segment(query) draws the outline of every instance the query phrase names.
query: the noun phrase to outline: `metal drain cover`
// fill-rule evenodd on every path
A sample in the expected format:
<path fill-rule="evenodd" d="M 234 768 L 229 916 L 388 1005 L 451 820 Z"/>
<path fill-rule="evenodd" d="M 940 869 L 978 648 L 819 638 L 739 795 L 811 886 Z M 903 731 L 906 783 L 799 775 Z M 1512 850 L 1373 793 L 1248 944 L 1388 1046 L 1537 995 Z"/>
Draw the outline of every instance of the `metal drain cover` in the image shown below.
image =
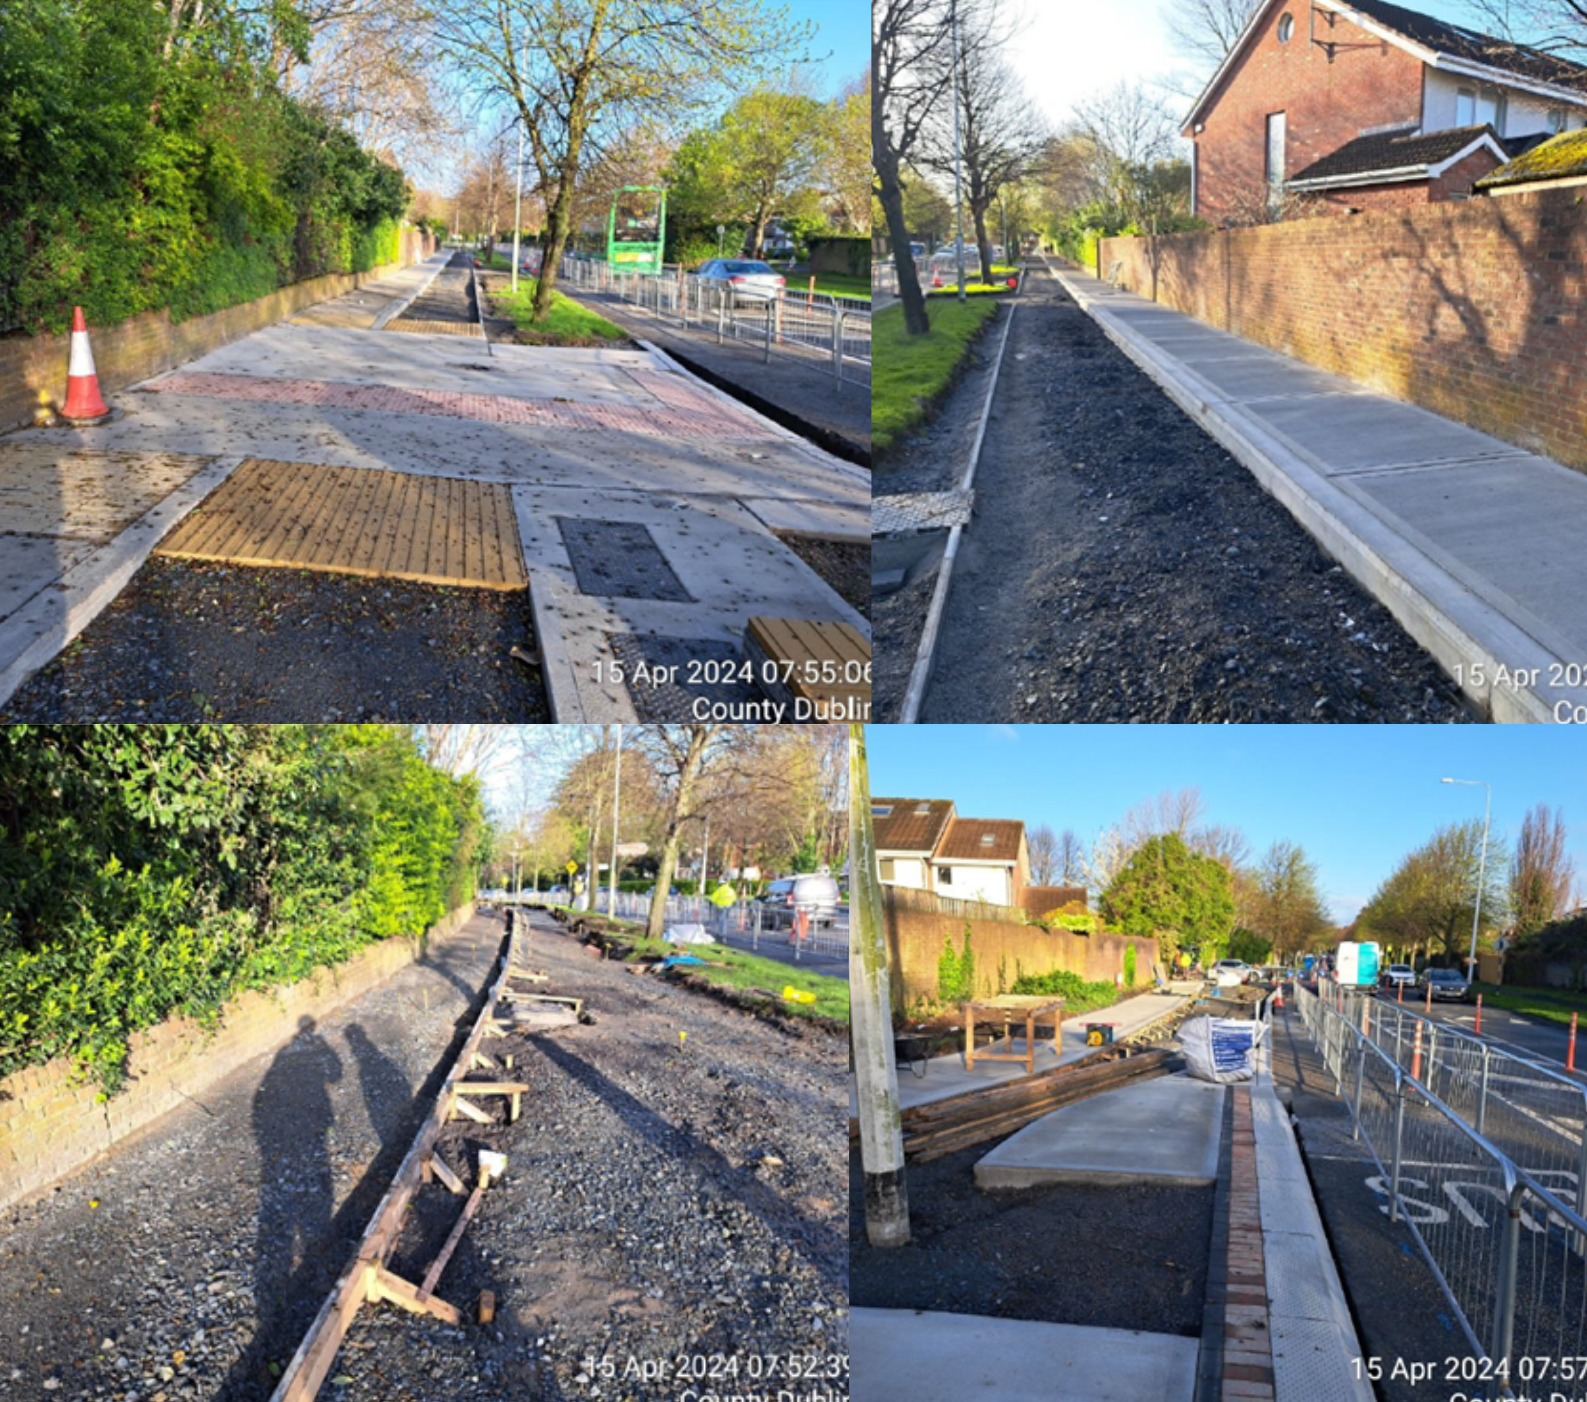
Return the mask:
<path fill-rule="evenodd" d="M 680 602 L 695 602 L 678 579 L 647 527 L 641 524 L 558 517 L 557 523 L 581 593 L 599 597 L 621 597 Z"/>
<path fill-rule="evenodd" d="M 677 638 L 634 634 L 607 634 L 615 654 L 623 666 L 626 685 L 639 720 L 650 722 L 686 722 L 698 719 L 693 709 L 696 699 L 725 703 L 765 703 L 761 693 L 751 684 L 733 678 L 744 659 L 735 645 L 718 640 Z M 702 664 L 709 681 L 691 676 L 691 670 Z"/>

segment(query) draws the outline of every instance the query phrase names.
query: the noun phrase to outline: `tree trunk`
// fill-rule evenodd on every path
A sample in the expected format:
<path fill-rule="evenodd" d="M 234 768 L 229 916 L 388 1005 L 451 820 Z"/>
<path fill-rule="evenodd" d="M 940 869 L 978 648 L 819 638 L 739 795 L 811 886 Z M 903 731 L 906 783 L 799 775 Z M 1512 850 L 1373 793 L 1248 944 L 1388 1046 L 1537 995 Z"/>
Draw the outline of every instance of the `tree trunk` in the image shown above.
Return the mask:
<path fill-rule="evenodd" d="M 547 315 L 550 309 L 561 258 L 566 248 L 570 234 L 573 179 L 572 173 L 565 170 L 558 183 L 556 198 L 548 209 L 545 236 L 545 248 L 537 281 L 533 307 L 532 320 L 539 321 Z"/>
<path fill-rule="evenodd" d="M 897 274 L 900 300 L 903 306 L 906 331 L 911 335 L 924 335 L 930 330 L 925 301 L 909 245 L 909 234 L 904 215 L 901 190 L 895 172 L 890 180 L 879 165 L 880 201 L 883 206 Z"/>
<path fill-rule="evenodd" d="M 647 935 L 653 939 L 660 939 L 665 930 L 667 893 L 670 888 L 676 868 L 683 824 L 691 817 L 694 790 L 702 767 L 705 749 L 716 727 L 696 726 L 691 729 L 689 740 L 679 771 L 677 789 L 670 808 L 647 923 Z"/>
<path fill-rule="evenodd" d="M 849 725 L 851 918 L 854 922 L 850 943 L 851 1043 L 855 1070 L 868 1238 L 873 1246 L 888 1248 L 904 1246 L 911 1239 L 890 1002 L 890 978 L 869 794 L 864 726 Z"/>
<path fill-rule="evenodd" d="M 991 245 L 986 226 L 987 204 L 972 203 L 972 216 L 981 264 L 982 281 L 990 285 L 993 281 L 993 258 Z"/>

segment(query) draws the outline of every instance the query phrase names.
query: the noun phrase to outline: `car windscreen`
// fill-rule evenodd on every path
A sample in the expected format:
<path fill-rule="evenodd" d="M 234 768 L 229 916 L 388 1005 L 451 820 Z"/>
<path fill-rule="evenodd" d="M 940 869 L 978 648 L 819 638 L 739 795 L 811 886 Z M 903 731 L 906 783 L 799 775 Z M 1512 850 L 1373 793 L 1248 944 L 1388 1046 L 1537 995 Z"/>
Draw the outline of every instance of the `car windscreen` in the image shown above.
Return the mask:
<path fill-rule="evenodd" d="M 763 262 L 738 260 L 725 262 L 722 266 L 724 270 L 731 274 L 764 274 L 773 272 L 769 265 Z"/>

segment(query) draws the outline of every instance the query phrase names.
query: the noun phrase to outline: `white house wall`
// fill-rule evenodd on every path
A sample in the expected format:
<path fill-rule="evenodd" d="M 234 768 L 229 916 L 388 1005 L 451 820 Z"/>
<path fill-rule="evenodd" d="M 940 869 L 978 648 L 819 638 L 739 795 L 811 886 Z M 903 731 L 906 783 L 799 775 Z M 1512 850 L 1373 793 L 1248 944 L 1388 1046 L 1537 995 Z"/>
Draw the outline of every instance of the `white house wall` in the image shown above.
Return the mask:
<path fill-rule="evenodd" d="M 1012 896 L 1010 874 L 1007 868 L 969 866 L 947 862 L 938 864 L 936 890 L 938 894 L 958 899 L 982 900 L 1001 905 L 1010 905 Z M 951 884 L 944 884 L 941 879 L 942 866 L 950 867 L 952 874 Z"/>
<path fill-rule="evenodd" d="M 1456 100 L 1459 88 L 1486 86 L 1463 76 L 1425 67 L 1422 130 L 1428 132 L 1451 129 L 1457 125 Z M 1515 137 L 1550 131 L 1549 113 L 1558 103 L 1511 89 L 1504 89 L 1507 98 L 1504 137 Z M 1566 129 L 1575 129 L 1583 126 L 1585 113 L 1579 108 L 1566 109 Z"/>
<path fill-rule="evenodd" d="M 882 859 L 891 861 L 893 875 L 883 877 L 883 883 L 916 889 L 928 889 L 925 874 L 925 863 L 918 859 Z"/>

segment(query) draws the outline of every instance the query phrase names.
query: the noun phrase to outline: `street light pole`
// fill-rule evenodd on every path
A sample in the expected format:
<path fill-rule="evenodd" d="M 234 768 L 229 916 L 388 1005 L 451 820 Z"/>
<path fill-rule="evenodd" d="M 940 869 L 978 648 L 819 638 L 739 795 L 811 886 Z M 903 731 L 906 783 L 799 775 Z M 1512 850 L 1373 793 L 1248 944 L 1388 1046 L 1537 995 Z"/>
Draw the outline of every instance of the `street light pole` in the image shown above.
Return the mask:
<path fill-rule="evenodd" d="M 521 113 L 518 124 L 518 150 L 516 174 L 515 217 L 511 279 L 511 291 L 516 294 L 518 287 L 520 255 L 521 207 L 522 201 L 524 124 Z"/>
<path fill-rule="evenodd" d="M 615 919 L 618 870 L 618 835 L 623 732 L 623 725 L 619 722 L 616 726 L 616 752 L 614 778 L 613 817 L 611 876 L 608 893 L 608 917 Z"/>
<path fill-rule="evenodd" d="M 1484 781 L 1471 781 L 1447 778 L 1440 780 L 1446 784 L 1483 787 L 1485 791 L 1485 809 L 1482 845 L 1479 861 L 1479 871 L 1474 903 L 1474 914 L 1468 958 L 1468 981 L 1476 982 L 1476 948 L 1485 875 L 1485 867 L 1491 816 L 1491 786 Z"/>

